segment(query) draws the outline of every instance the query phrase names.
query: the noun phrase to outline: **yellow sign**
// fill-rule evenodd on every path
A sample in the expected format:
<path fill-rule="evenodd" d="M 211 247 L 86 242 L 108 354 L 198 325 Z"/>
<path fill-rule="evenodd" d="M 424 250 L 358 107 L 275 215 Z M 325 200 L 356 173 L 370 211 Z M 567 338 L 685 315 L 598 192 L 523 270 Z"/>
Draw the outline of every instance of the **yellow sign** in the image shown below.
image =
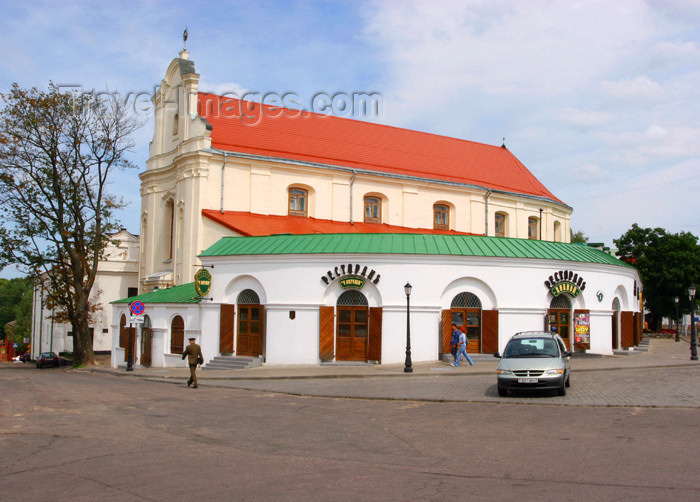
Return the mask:
<path fill-rule="evenodd" d="M 575 284 L 568 281 L 555 284 L 550 290 L 551 294 L 555 297 L 563 293 L 567 293 L 573 297 L 577 297 L 581 291 L 579 287 Z"/>
<path fill-rule="evenodd" d="M 195 288 L 198 295 L 202 297 L 206 296 L 210 292 L 211 287 L 212 275 L 204 268 L 200 268 L 195 274 Z"/>
<path fill-rule="evenodd" d="M 365 279 L 361 277 L 357 276 L 347 276 L 339 279 L 339 284 L 344 288 L 355 288 L 359 289 L 363 287 L 365 283 Z"/>

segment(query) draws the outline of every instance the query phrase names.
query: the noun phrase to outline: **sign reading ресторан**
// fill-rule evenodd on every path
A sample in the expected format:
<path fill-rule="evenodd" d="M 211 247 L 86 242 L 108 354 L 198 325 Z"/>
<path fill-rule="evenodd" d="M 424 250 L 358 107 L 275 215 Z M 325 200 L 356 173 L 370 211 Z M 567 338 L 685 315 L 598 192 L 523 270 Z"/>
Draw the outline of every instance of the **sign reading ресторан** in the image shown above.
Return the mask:
<path fill-rule="evenodd" d="M 555 297 L 561 294 L 566 293 L 575 298 L 585 289 L 586 283 L 581 276 L 569 270 L 560 270 L 549 276 L 548 280 L 544 281 L 545 286 L 549 289 L 551 294 Z"/>
<path fill-rule="evenodd" d="M 341 281 L 341 286 L 345 288 L 351 287 L 360 288 L 365 284 L 363 278 L 375 284 L 379 282 L 381 276 L 367 266 L 363 266 L 359 264 L 342 264 L 337 266 L 332 270 L 328 270 L 326 274 L 320 278 L 327 286 L 332 281 L 338 278 L 342 278 L 346 276 L 353 276 L 348 278 L 348 281 Z M 362 284 L 359 284 L 361 280 Z"/>

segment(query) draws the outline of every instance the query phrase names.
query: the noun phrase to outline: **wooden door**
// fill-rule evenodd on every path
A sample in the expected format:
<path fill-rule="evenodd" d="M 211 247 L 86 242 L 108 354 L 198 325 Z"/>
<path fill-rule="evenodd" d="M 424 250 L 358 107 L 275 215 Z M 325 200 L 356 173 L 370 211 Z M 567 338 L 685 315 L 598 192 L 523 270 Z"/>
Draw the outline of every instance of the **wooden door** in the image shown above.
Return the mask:
<path fill-rule="evenodd" d="M 260 305 L 243 305 L 239 304 L 238 309 L 237 351 L 238 355 L 257 357 L 263 354 L 263 318 L 264 308 Z"/>
<path fill-rule="evenodd" d="M 382 327 L 382 322 L 383 312 L 382 307 L 370 307 L 369 330 L 369 335 L 368 360 L 381 362 Z"/>
<path fill-rule="evenodd" d="M 451 310 L 443 310 L 441 314 L 441 333 L 440 354 L 451 354 L 451 338 L 452 334 L 451 325 Z"/>
<path fill-rule="evenodd" d="M 151 365 L 151 346 L 152 332 L 151 327 L 142 327 L 141 332 L 141 353 L 140 362 L 141 366 L 150 367 Z"/>
<path fill-rule="evenodd" d="M 547 313 L 547 324 L 549 332 L 556 332 L 563 340 L 568 350 L 571 350 L 570 334 L 571 316 L 571 312 L 567 309 L 549 309 Z"/>
<path fill-rule="evenodd" d="M 332 361 L 334 356 L 334 307 L 322 306 L 319 311 L 319 357 L 321 361 Z"/>
<path fill-rule="evenodd" d="M 222 304 L 220 308 L 220 343 L 219 352 L 223 355 L 228 355 L 233 353 L 233 349 L 235 309 L 235 305 L 226 304 Z"/>
<path fill-rule="evenodd" d="M 482 333 L 482 353 L 493 353 L 498 351 L 499 347 L 499 314 L 498 310 L 482 310 L 482 317 L 483 324 Z"/>
<path fill-rule="evenodd" d="M 368 315 L 369 311 L 366 306 L 337 306 L 337 321 L 336 360 L 361 361 L 367 361 L 368 339 Z"/>
<path fill-rule="evenodd" d="M 624 348 L 634 347 L 634 313 L 630 311 L 621 311 L 621 320 L 620 324 L 621 332 L 621 347 Z"/>
<path fill-rule="evenodd" d="M 467 352 L 472 353 L 481 353 L 481 309 L 473 308 L 451 308 L 451 324 L 454 324 L 459 328 L 464 328 L 468 341 Z M 450 337 L 451 335 L 451 325 L 450 326 Z"/>
<path fill-rule="evenodd" d="M 614 310 L 612 318 L 612 349 L 618 349 L 618 336 L 619 316 L 619 312 Z"/>

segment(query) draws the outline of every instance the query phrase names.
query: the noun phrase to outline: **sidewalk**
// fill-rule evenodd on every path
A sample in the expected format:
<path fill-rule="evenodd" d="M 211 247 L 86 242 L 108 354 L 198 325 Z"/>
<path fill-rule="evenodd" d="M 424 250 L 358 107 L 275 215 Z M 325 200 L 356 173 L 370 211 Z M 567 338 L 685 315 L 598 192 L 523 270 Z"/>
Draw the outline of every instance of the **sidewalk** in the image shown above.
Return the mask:
<path fill-rule="evenodd" d="M 225 380 L 274 380 L 383 377 L 411 376 L 404 373 L 404 364 L 382 365 L 348 364 L 335 364 L 313 365 L 263 366 L 241 370 L 198 370 L 197 376 L 200 383 Z M 576 356 L 571 359 L 572 372 L 596 371 L 673 366 L 698 365 L 698 361 L 690 361 L 689 343 L 686 339 L 676 343 L 673 339 L 657 338 L 650 338 L 647 351 L 638 350 L 628 355 L 598 356 Z M 413 363 L 413 375 L 426 376 L 462 376 L 467 374 L 480 375 L 494 375 L 499 360 L 487 354 L 471 355 L 476 364 L 470 368 L 465 362 L 457 368 L 440 361 Z M 112 374 L 118 376 L 161 379 L 187 379 L 189 375 L 189 368 L 144 368 L 136 365 L 134 370 L 127 372 L 124 367 L 114 368 L 103 366 L 76 369 L 77 370 Z"/>

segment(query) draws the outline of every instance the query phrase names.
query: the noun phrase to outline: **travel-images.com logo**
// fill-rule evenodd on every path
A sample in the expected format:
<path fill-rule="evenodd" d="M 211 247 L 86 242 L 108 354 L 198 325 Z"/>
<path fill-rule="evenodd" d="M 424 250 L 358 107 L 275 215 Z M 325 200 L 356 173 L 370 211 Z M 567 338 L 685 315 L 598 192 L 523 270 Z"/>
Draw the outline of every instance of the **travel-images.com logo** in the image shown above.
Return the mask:
<path fill-rule="evenodd" d="M 218 95 L 201 92 L 197 97 L 199 114 L 205 116 L 236 119 L 247 125 L 256 125 L 264 118 L 275 118 L 282 117 L 299 118 L 308 117 L 310 112 L 318 116 L 330 116 L 368 120 L 375 120 L 383 117 L 383 96 L 378 93 L 359 92 L 353 93 L 338 92 L 333 94 L 322 92 L 314 94 L 309 100 L 309 108 L 303 108 L 301 96 L 292 92 L 281 93 L 271 92 L 266 93 L 254 92 L 237 93 L 229 92 Z M 59 84 L 59 89 L 63 92 L 84 98 L 86 95 L 95 100 L 109 101 L 111 105 L 120 107 L 139 117 L 149 118 L 155 111 L 154 97 L 159 90 L 155 86 L 152 92 L 131 92 L 85 90 L 82 86 L 73 84 Z M 163 103 L 164 108 L 181 116 L 185 107 L 178 99 Z M 175 96 L 182 95 L 176 91 Z"/>

